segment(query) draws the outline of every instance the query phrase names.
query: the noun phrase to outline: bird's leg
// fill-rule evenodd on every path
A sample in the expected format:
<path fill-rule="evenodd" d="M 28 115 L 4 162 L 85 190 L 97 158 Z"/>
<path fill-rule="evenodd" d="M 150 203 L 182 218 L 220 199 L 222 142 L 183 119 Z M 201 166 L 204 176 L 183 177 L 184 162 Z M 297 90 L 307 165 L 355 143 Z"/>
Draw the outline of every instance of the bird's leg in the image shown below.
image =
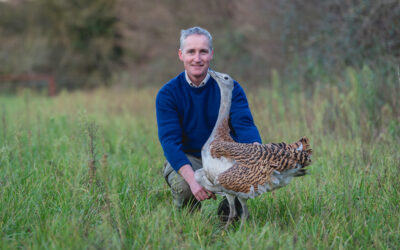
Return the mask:
<path fill-rule="evenodd" d="M 242 198 L 238 197 L 239 202 L 241 203 L 242 209 L 241 222 L 240 229 L 241 229 L 247 219 L 249 215 L 248 209 L 247 206 L 247 199 Z"/>
<path fill-rule="evenodd" d="M 234 218 L 237 216 L 237 212 L 235 206 L 235 196 L 234 196 L 227 194 L 226 193 L 226 197 L 228 201 L 229 205 L 230 212 L 229 215 L 228 220 L 225 226 L 225 229 L 232 223 Z"/>

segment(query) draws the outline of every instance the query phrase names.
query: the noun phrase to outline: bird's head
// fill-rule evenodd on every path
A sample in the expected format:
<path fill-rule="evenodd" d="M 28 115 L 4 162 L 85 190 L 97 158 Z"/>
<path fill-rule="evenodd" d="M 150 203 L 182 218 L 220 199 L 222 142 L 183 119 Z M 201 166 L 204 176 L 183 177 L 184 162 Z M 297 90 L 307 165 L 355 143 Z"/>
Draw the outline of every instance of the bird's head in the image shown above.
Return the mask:
<path fill-rule="evenodd" d="M 220 87 L 223 88 L 232 90 L 234 85 L 233 80 L 228 74 L 218 72 L 211 70 L 209 70 L 209 72 L 210 76 L 214 78 L 217 82 Z"/>

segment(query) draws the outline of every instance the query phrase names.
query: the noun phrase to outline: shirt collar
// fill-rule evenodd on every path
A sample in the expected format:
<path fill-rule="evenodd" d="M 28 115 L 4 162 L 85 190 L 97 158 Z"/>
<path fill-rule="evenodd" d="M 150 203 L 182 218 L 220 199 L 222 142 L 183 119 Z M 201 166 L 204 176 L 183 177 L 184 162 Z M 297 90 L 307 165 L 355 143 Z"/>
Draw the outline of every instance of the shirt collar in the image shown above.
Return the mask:
<path fill-rule="evenodd" d="M 187 82 L 188 82 L 191 87 L 198 88 L 203 87 L 205 84 L 206 86 L 206 84 L 210 77 L 210 75 L 208 72 L 207 74 L 203 81 L 198 85 L 198 86 L 193 83 L 188 76 L 186 69 L 185 71 L 185 78 Z"/>

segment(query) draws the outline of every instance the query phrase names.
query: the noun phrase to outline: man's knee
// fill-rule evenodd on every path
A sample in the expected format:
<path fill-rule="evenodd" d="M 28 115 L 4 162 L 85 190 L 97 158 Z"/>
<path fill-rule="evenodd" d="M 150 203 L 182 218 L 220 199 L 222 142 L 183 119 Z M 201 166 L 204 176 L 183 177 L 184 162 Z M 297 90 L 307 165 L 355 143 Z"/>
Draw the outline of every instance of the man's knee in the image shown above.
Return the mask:
<path fill-rule="evenodd" d="M 178 206 L 180 202 L 183 206 L 183 203 L 192 197 L 192 193 L 189 186 L 185 180 L 178 174 L 178 173 L 174 172 L 168 176 L 168 182 L 171 187 L 171 191 L 175 201 L 176 199 L 178 203 Z"/>
<path fill-rule="evenodd" d="M 181 208 L 191 204 L 191 207 L 200 207 L 196 204 L 196 200 L 192 193 L 189 185 L 180 174 L 173 170 L 170 164 L 166 160 L 164 167 L 164 176 L 167 182 L 170 187 L 173 198 L 174 203 L 177 207 Z M 201 168 L 201 160 L 195 159 L 189 155 L 188 157 L 192 164 L 192 167 L 194 171 Z"/>

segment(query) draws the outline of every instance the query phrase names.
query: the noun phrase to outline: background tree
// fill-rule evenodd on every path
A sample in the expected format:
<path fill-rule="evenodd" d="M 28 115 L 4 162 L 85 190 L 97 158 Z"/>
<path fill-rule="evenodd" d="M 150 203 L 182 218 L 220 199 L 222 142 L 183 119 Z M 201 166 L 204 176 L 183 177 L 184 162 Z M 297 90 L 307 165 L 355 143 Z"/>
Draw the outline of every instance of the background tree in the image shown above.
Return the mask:
<path fill-rule="evenodd" d="M 177 55 L 179 30 L 197 25 L 209 29 L 214 37 L 214 46 L 217 51 L 211 67 L 230 73 L 238 80 L 252 86 L 266 81 L 274 68 L 288 81 L 300 78 L 302 87 L 311 87 L 323 78 L 337 75 L 349 66 L 360 68 L 366 65 L 383 77 L 395 72 L 400 59 L 400 3 L 395 0 L 369 1 L 364 0 L 292 1 L 287 0 L 255 1 L 246 2 L 235 0 L 188 2 L 173 0 L 162 1 L 150 0 L 93 0 L 83 1 L 20 0 L 0 3 L 0 52 L 1 74 L 20 73 L 45 73 L 54 75 L 59 86 L 71 89 L 123 83 L 137 86 L 162 84 L 182 69 Z"/>

